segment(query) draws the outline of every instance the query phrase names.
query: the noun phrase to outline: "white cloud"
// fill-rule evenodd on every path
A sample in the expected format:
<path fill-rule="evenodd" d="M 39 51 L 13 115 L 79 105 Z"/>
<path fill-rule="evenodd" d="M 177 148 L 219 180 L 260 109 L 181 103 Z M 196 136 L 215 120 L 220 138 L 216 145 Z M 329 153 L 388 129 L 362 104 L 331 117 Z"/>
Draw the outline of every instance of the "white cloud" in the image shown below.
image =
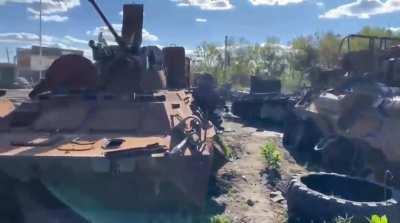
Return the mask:
<path fill-rule="evenodd" d="M 171 0 L 169 1 L 176 2 L 178 6 L 194 6 L 198 7 L 203 10 L 229 10 L 234 8 L 234 5 L 232 4 L 232 0 Z M 268 6 L 272 6 L 276 5 L 283 6 L 290 4 L 296 4 L 301 3 L 306 1 L 308 0 L 248 0 L 252 5 L 257 6 L 265 5 Z"/>
<path fill-rule="evenodd" d="M 39 36 L 36 34 L 30 33 L 26 33 L 23 32 L 19 33 L 0 33 L 0 43 L 4 43 L 23 44 L 29 44 L 38 43 L 39 39 Z"/>
<path fill-rule="evenodd" d="M 88 42 L 89 41 L 80 39 L 67 35 L 65 36 L 64 37 L 64 41 L 69 42 L 75 44 L 88 44 Z"/>
<path fill-rule="evenodd" d="M 0 43 L 21 44 L 25 44 L 32 45 L 39 44 L 39 35 L 32 33 L 19 32 L 17 33 L 9 32 L 11 33 L 0 33 Z M 76 38 L 68 35 L 60 38 L 58 37 L 47 35 L 42 35 L 42 39 L 43 45 L 48 46 L 54 46 L 58 44 L 63 45 L 61 46 L 72 45 L 88 45 L 88 41 Z"/>
<path fill-rule="evenodd" d="M 395 32 L 399 32 L 400 31 L 400 27 L 391 27 L 387 29 L 391 30 L 389 31 Z"/>
<path fill-rule="evenodd" d="M 206 23 L 207 21 L 207 19 L 203 18 L 196 18 L 195 21 L 199 23 Z"/>
<path fill-rule="evenodd" d="M 64 22 L 68 20 L 68 18 L 67 16 L 55 15 L 42 15 L 42 20 L 45 22 Z M 38 20 L 40 19 L 39 13 L 40 12 L 28 7 L 27 11 L 31 13 L 32 13 L 31 19 Z"/>
<path fill-rule="evenodd" d="M 42 11 L 43 15 L 42 19 L 46 22 L 63 22 L 69 19 L 67 16 L 55 15 L 58 13 L 64 13 L 68 11 L 73 8 L 80 6 L 80 0 L 42 0 Z M 28 8 L 28 12 L 32 13 L 31 19 L 39 19 L 39 6 L 40 0 L 0 0 L 0 5 L 15 3 L 22 4 L 29 4 L 31 7 Z"/>
<path fill-rule="evenodd" d="M 303 0 L 249 0 L 251 4 L 256 6 L 261 5 L 279 5 L 281 6 L 291 4 L 295 4 L 300 3 L 305 1 Z"/>
<path fill-rule="evenodd" d="M 176 2 L 178 6 L 182 6 L 185 7 L 190 6 L 194 6 L 198 7 L 203 10 L 228 10 L 233 8 L 233 6 L 230 1 L 231 0 L 172 0 L 170 1 Z"/>
<path fill-rule="evenodd" d="M 42 0 L 42 5 L 43 13 L 46 14 L 51 14 L 55 13 L 66 12 L 71 9 L 75 7 L 80 6 L 80 0 Z M 0 5 L 8 4 L 12 3 L 29 4 L 34 4 L 38 9 L 40 0 L 0 0 Z"/>
<path fill-rule="evenodd" d="M 58 37 L 47 35 L 43 35 L 42 40 L 43 46 L 53 47 L 57 47 L 65 49 L 80 50 L 84 51 L 85 56 L 91 57 L 90 56 L 91 49 L 88 46 L 88 41 L 80 39 L 70 36 Z M 22 32 L 20 33 L 0 33 L 0 43 L 12 44 L 24 46 L 39 45 L 39 35 L 32 33 L 26 33 Z"/>
<path fill-rule="evenodd" d="M 329 19 L 335 19 L 345 17 L 354 17 L 362 19 L 367 19 L 371 16 L 389 13 L 395 12 L 400 10 L 400 0 L 388 0 L 384 2 L 380 0 L 357 0 L 354 2 L 350 3 L 339 6 L 326 12 L 322 15 L 320 15 L 320 18 Z"/>
<path fill-rule="evenodd" d="M 101 27 L 96 27 L 94 30 L 90 30 L 85 33 L 88 35 L 97 37 L 101 31 L 103 33 L 103 37 L 110 43 L 115 44 L 115 41 L 113 36 L 106 26 L 99 26 Z M 146 41 L 154 42 L 159 40 L 158 36 L 155 35 L 150 33 L 145 29 L 143 29 L 142 32 L 143 40 Z M 122 24 L 112 24 L 112 25 L 117 32 L 118 33 L 120 34 L 122 30 Z"/>
<path fill-rule="evenodd" d="M 325 7 L 325 3 L 323 2 L 316 2 L 316 5 L 321 8 L 324 8 Z"/>

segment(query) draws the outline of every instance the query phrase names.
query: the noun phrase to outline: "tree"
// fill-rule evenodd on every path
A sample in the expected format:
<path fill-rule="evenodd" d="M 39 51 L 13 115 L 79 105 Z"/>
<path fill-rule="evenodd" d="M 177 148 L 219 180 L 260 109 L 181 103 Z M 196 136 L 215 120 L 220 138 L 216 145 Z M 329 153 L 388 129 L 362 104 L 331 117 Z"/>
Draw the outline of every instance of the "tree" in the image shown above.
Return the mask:
<path fill-rule="evenodd" d="M 279 43 L 279 39 L 271 37 L 267 39 L 263 45 L 256 45 L 254 48 L 254 57 L 256 70 L 255 74 L 262 74 L 268 77 L 280 78 L 285 71 L 287 67 L 287 59 L 286 52 Z"/>
<path fill-rule="evenodd" d="M 315 39 L 311 36 L 307 36 L 309 37 L 299 37 L 295 39 L 292 43 L 293 50 L 295 51 L 294 59 L 292 64 L 296 70 L 303 71 L 304 71 L 311 67 L 315 66 L 318 62 L 318 50 L 316 46 Z"/>
<path fill-rule="evenodd" d="M 331 69 L 335 67 L 338 63 L 340 54 L 339 53 L 339 49 L 341 40 L 341 36 L 333 33 L 332 32 L 328 32 L 328 33 L 322 35 L 319 40 L 318 53 L 320 66 L 325 67 L 323 68 Z"/>
<path fill-rule="evenodd" d="M 193 71 L 196 73 L 208 73 L 214 75 L 217 80 L 218 81 L 222 81 L 223 77 L 222 69 L 223 67 L 223 56 L 221 50 L 219 49 L 218 48 L 216 44 L 207 42 L 204 42 L 196 48 L 195 53 L 194 52 L 195 57 L 193 61 Z"/>

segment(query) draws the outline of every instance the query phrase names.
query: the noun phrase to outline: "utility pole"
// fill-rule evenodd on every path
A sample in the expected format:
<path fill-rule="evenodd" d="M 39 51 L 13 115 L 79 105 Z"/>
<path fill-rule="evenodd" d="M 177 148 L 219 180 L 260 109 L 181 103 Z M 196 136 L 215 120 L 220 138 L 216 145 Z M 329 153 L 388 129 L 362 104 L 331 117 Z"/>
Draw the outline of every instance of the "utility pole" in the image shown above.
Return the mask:
<path fill-rule="evenodd" d="M 224 72 L 223 72 L 224 74 L 224 78 L 223 76 L 224 81 L 225 81 L 227 74 L 227 70 L 229 61 L 228 48 L 228 37 L 226 34 L 224 44 L 224 68 L 223 66 Z"/>
<path fill-rule="evenodd" d="M 39 12 L 39 21 L 40 19 L 39 26 L 39 33 L 40 31 L 39 38 L 39 79 L 40 79 L 44 78 L 42 76 L 42 0 L 40 0 L 39 7 L 40 7 Z"/>
<path fill-rule="evenodd" d="M 225 36 L 224 49 L 224 70 L 226 70 L 228 65 L 228 36 Z"/>
<path fill-rule="evenodd" d="M 10 63 L 10 59 L 8 47 L 6 49 L 7 63 Z"/>

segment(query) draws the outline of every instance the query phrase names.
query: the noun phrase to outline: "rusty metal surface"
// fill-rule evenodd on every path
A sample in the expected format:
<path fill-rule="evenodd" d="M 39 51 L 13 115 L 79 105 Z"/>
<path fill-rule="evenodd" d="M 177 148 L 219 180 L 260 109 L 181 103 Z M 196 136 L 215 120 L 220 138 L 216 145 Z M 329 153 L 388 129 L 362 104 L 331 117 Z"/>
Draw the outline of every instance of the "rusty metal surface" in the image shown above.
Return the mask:
<path fill-rule="evenodd" d="M 214 147 L 215 128 L 195 104 L 192 94 L 188 88 L 188 75 L 189 70 L 185 70 L 185 49 L 181 47 L 171 47 L 161 50 L 157 47 L 141 47 L 141 31 L 143 24 L 143 5 L 132 4 L 124 7 L 124 24 L 122 38 L 115 34 L 117 46 L 110 46 L 104 43 L 90 42 L 96 63 L 79 56 L 63 56 L 54 62 L 46 74 L 46 78 L 30 93 L 31 99 L 15 107 L 7 101 L 0 102 L 0 171 L 20 182 L 39 181 L 48 188 L 53 195 L 79 212 L 84 210 L 97 211 L 96 207 L 101 206 L 109 210 L 123 208 L 129 211 L 133 208 L 146 209 L 160 206 L 171 208 L 194 206 L 201 207 L 205 201 L 210 176 L 225 163 L 225 159 L 214 165 L 214 156 L 221 151 Z M 90 1 L 103 19 L 109 25 L 107 20 L 94 0 Z M 84 197 L 96 202 L 81 202 Z"/>
<path fill-rule="evenodd" d="M 384 38 L 354 35 L 347 38 L 364 38 L 370 41 L 369 49 L 347 52 L 343 57 L 341 67 L 337 69 L 321 71 L 321 69 L 311 74 L 312 89 L 296 105 L 294 109 L 294 119 L 285 130 L 286 141 L 289 147 L 294 145 L 310 154 L 317 155 L 322 158 L 322 165 L 328 171 L 332 171 L 363 176 L 368 176 L 381 182 L 386 170 L 392 171 L 397 177 L 388 184 L 400 186 L 398 170 L 400 166 L 399 134 L 400 118 L 398 114 L 400 93 L 399 76 L 397 69 L 399 62 L 399 50 L 398 45 L 399 39 Z M 300 133 L 290 130 L 304 127 Z M 296 141 L 296 136 L 302 139 Z"/>
<path fill-rule="evenodd" d="M 34 97 L 39 94 L 48 91 L 62 90 L 69 91 L 75 91 L 85 89 L 94 89 L 96 86 L 97 72 L 96 68 L 91 61 L 81 56 L 77 55 L 65 55 L 57 59 L 49 68 L 46 72 L 46 78 L 39 83 L 33 90 L 30 94 L 30 97 Z"/>
<path fill-rule="evenodd" d="M 176 89 L 188 88 L 187 83 L 188 78 L 187 76 L 186 69 L 187 71 L 186 66 L 185 49 L 182 47 L 167 47 L 163 49 L 164 57 L 164 61 L 166 68 L 167 81 L 167 85 L 169 88 Z"/>
<path fill-rule="evenodd" d="M 124 5 L 123 10 L 123 15 L 122 34 L 122 38 L 128 46 L 130 46 L 134 51 L 138 51 L 138 50 L 142 43 L 142 38 L 143 10 L 143 5 Z"/>

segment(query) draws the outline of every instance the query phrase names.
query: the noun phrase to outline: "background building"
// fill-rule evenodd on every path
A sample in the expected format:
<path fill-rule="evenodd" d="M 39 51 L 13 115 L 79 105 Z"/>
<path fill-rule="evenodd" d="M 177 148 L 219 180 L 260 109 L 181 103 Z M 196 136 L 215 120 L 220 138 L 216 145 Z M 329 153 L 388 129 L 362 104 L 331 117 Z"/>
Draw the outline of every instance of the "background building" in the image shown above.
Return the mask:
<path fill-rule="evenodd" d="M 57 48 L 46 47 L 42 47 L 42 57 L 40 57 L 40 46 L 33 46 L 29 49 L 25 48 L 18 48 L 16 51 L 16 57 L 17 67 L 16 71 L 19 77 L 23 77 L 33 84 L 38 82 L 40 79 L 40 71 L 42 71 L 43 76 L 46 71 L 54 61 L 58 58 L 63 55 L 74 54 L 83 56 L 83 51 Z"/>
<path fill-rule="evenodd" d="M 7 88 L 12 86 L 15 81 L 15 78 L 16 68 L 15 64 L 7 63 L 0 63 L 0 88 Z"/>

